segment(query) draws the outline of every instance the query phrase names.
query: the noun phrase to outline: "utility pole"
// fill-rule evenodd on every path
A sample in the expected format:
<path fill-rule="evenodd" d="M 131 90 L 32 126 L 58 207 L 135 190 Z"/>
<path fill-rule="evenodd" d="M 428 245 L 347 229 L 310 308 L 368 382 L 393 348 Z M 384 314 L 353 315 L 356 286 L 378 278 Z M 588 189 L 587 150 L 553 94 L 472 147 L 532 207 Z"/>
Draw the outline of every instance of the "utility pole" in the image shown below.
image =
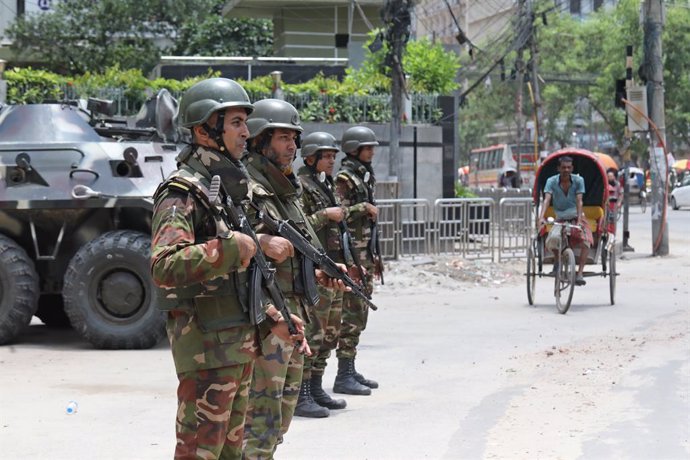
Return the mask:
<path fill-rule="evenodd" d="M 525 67 L 523 57 L 523 50 L 521 47 L 518 51 L 516 62 L 516 100 L 516 121 L 517 127 L 516 131 L 517 169 L 516 173 L 518 186 L 521 186 L 522 182 L 521 171 L 521 143 L 523 136 L 523 128 L 524 124 L 523 115 L 523 91 L 525 71 Z"/>
<path fill-rule="evenodd" d="M 668 227 L 666 220 L 665 186 L 668 173 L 665 154 L 663 148 L 666 144 L 665 133 L 665 127 L 662 46 L 662 36 L 665 19 L 665 13 L 662 0 L 645 0 L 643 7 L 644 21 L 644 64 L 647 77 L 647 85 L 648 107 L 650 107 L 650 118 L 657 129 L 650 129 L 650 145 L 649 149 L 652 185 L 652 203 L 651 207 L 652 223 L 652 234 L 653 256 L 669 255 Z"/>
<path fill-rule="evenodd" d="M 410 34 L 412 0 L 387 0 L 382 10 L 382 19 L 386 27 L 385 38 L 388 45 L 388 52 L 384 63 L 391 69 L 391 115 L 389 157 L 389 176 L 397 178 L 400 182 L 402 160 L 399 150 L 399 139 L 401 131 L 401 121 L 403 110 L 403 93 L 406 94 L 405 77 L 402 65 L 403 53 Z"/>
<path fill-rule="evenodd" d="M 524 46 L 521 44 L 518 50 L 515 64 L 516 68 L 516 121 L 517 127 L 516 131 L 517 169 L 516 173 L 518 186 L 522 186 L 521 167 L 521 144 L 524 134 L 523 99 L 523 90 L 525 74 L 525 66 L 523 58 L 524 50 Z M 532 24 L 531 17 L 528 11 L 527 0 L 519 0 L 518 9 L 517 32 L 516 36 L 520 36 L 521 29 L 525 27 L 526 21 L 529 21 L 529 30 L 530 36 L 532 31 Z"/>
<path fill-rule="evenodd" d="M 629 239 L 630 235 L 629 228 L 629 200 L 630 194 L 629 173 L 630 159 L 631 161 L 630 149 L 632 141 L 632 134 L 628 126 L 628 108 L 626 108 L 626 122 L 624 138 L 624 148 L 623 155 L 624 165 L 623 172 L 624 170 L 623 211 L 623 235 L 622 250 L 625 252 L 634 252 L 634 248 L 629 245 Z M 626 45 L 626 75 L 625 86 L 626 90 L 632 89 L 634 85 L 633 76 L 633 45 Z"/>
<path fill-rule="evenodd" d="M 532 73 L 531 77 L 533 89 L 534 107 L 536 116 L 535 123 L 535 144 L 536 148 L 534 162 L 536 167 L 539 161 L 539 154 L 543 147 L 541 139 L 542 135 L 541 131 L 543 114 L 538 71 L 539 57 L 538 44 L 536 32 L 536 28 L 534 26 L 534 19 L 531 14 L 531 61 Z M 530 10 L 534 13 L 530 6 Z"/>

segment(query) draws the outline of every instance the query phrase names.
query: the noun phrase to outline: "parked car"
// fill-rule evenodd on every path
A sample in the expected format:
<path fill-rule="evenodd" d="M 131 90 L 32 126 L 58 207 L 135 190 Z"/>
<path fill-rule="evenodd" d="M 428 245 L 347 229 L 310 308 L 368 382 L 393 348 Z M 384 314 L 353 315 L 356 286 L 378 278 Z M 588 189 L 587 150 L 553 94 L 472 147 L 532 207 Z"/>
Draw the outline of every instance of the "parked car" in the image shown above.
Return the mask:
<path fill-rule="evenodd" d="M 680 184 L 680 185 L 673 189 L 671 193 L 671 205 L 674 210 L 678 209 L 682 206 L 690 206 L 690 175 L 686 175 Z"/>

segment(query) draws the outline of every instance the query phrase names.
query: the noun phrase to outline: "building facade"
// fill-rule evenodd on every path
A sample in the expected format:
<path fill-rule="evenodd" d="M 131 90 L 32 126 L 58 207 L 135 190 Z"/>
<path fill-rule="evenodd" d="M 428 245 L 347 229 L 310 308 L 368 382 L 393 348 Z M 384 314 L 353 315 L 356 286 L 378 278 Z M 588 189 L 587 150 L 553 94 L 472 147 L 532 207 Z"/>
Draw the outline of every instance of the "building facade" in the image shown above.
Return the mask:
<path fill-rule="evenodd" d="M 323 0 L 291 0 L 278 2 L 266 0 L 234 0 L 227 3 L 222 11 L 225 16 L 236 17 L 264 18 L 273 20 L 274 30 L 274 55 L 280 57 L 329 58 L 346 58 L 355 63 L 362 61 L 364 54 L 363 47 L 370 31 L 381 26 L 380 11 L 384 2 L 380 0 L 360 0 L 356 1 L 338 0 L 333 1 Z"/>

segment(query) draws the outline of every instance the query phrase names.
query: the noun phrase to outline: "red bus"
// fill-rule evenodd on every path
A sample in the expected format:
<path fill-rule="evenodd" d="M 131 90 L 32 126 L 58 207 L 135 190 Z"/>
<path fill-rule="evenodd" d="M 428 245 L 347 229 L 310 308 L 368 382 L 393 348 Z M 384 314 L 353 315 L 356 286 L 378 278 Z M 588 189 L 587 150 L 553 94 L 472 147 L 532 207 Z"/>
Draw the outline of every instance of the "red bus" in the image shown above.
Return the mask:
<path fill-rule="evenodd" d="M 518 160 L 520 166 L 521 188 L 532 187 L 538 162 L 538 156 L 535 152 L 534 144 L 525 143 L 523 144 L 498 144 L 487 147 L 474 149 L 470 151 L 469 176 L 469 185 L 474 188 L 487 187 L 501 187 L 500 180 L 503 173 L 510 170 L 518 171 Z"/>

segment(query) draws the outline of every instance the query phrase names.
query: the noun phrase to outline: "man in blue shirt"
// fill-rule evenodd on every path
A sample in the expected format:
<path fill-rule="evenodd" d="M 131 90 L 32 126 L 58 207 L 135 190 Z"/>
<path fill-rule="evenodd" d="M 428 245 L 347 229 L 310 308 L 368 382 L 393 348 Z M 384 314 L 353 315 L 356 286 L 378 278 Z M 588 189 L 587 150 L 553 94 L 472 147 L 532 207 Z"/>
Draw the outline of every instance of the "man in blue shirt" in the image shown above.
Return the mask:
<path fill-rule="evenodd" d="M 543 226 L 545 222 L 545 212 L 551 204 L 556 214 L 556 221 L 576 223 L 580 224 L 585 233 L 578 238 L 571 238 L 571 245 L 580 249 L 579 262 L 576 285 L 581 286 L 586 284 L 583 273 L 589 250 L 593 240 L 591 230 L 583 211 L 583 196 L 585 192 L 584 180 L 581 176 L 572 174 L 573 170 L 573 159 L 567 155 L 559 158 L 558 174 L 548 178 L 544 188 L 544 199 L 539 218 L 539 225 Z M 554 251 L 555 260 L 558 261 L 558 252 Z"/>

